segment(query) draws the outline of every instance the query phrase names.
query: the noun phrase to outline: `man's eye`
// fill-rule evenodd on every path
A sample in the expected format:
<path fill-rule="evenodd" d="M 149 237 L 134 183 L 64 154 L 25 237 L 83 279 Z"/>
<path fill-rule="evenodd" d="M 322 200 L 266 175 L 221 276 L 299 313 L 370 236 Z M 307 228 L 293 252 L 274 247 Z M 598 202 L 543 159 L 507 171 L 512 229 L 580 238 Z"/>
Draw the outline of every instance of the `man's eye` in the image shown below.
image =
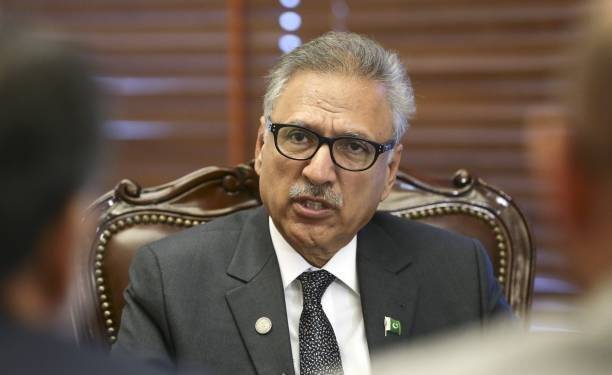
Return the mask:
<path fill-rule="evenodd" d="M 350 153 L 357 154 L 365 153 L 369 150 L 368 149 L 362 142 L 357 141 L 353 141 L 346 144 L 346 150 L 350 152 Z"/>
<path fill-rule="evenodd" d="M 298 130 L 293 130 L 295 131 L 290 132 L 288 136 L 289 140 L 295 143 L 303 143 L 308 141 L 308 139 L 306 133 L 302 131 Z"/>

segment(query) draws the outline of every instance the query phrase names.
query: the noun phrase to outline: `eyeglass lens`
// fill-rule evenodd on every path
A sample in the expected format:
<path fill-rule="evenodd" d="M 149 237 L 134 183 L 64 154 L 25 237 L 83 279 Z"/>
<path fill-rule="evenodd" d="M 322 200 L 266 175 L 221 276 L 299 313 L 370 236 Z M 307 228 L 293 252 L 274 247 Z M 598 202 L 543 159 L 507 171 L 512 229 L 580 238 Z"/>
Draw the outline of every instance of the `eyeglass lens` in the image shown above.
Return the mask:
<path fill-rule="evenodd" d="M 369 167 L 376 155 L 375 147 L 371 144 L 363 140 L 348 137 L 336 139 L 331 150 L 333 158 L 339 166 L 351 170 L 359 170 Z M 296 159 L 303 160 L 311 158 L 315 153 L 319 146 L 319 138 L 315 133 L 303 128 L 289 126 L 280 129 L 277 136 L 277 145 L 279 149 L 285 156 Z"/>

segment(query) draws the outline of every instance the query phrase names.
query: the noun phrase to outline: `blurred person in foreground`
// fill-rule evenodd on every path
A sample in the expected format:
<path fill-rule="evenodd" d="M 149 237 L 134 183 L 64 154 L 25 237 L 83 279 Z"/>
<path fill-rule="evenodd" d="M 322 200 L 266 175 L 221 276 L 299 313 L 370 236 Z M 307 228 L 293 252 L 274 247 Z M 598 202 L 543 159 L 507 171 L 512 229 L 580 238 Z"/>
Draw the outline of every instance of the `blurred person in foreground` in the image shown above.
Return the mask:
<path fill-rule="evenodd" d="M 271 71 L 255 147 L 255 165 L 263 207 L 238 212 L 158 241 L 139 250 L 132 263 L 119 334 L 113 351 L 148 358 L 170 359 L 180 366 L 186 363 L 204 363 L 224 374 L 369 374 L 370 353 L 385 347 L 464 325 L 483 323 L 498 315 L 509 315 L 509 309 L 483 247 L 475 240 L 376 210 L 392 189 L 401 158 L 401 139 L 414 108 L 413 91 L 399 56 L 370 39 L 353 33 L 329 32 L 282 56 Z"/>
<path fill-rule="evenodd" d="M 489 334 L 467 333 L 444 342 L 432 342 L 425 346 L 390 352 L 376 359 L 373 373 L 378 374 L 418 374 L 422 375 L 443 374 L 523 374 L 557 374 L 584 374 L 595 375 L 612 374 L 612 1 L 605 1 L 596 5 L 598 17 L 588 28 L 587 38 L 581 46 L 567 101 L 569 113 L 567 130 L 550 132 L 542 142 L 557 144 L 546 155 L 534 149 L 534 156 L 544 158 L 537 161 L 541 175 L 550 186 L 555 204 L 560 208 L 562 228 L 567 238 L 566 249 L 572 269 L 572 279 L 587 291 L 575 317 L 579 333 L 554 334 L 516 332 L 503 327 Z"/>
<path fill-rule="evenodd" d="M 51 332 L 71 281 L 74 241 L 79 230 L 79 207 L 77 193 L 92 168 L 99 137 L 99 118 L 93 80 L 77 53 L 65 43 L 47 40 L 29 31 L 19 30 L 0 20 L 0 73 L 0 374 L 154 374 L 158 372 L 118 362 L 109 362 L 108 355 L 77 349 L 75 345 L 55 337 Z"/>

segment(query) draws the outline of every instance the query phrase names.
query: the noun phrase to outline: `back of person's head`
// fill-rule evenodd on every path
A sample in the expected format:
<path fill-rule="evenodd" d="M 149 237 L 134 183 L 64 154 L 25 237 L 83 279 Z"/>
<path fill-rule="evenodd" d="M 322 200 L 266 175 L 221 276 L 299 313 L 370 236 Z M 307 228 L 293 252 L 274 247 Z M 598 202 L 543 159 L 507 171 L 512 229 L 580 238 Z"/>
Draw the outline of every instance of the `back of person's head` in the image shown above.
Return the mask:
<path fill-rule="evenodd" d="M 0 270 L 0 286 L 34 263 L 41 248 L 48 248 L 56 244 L 42 243 L 52 237 L 46 235 L 63 215 L 91 168 L 98 140 L 99 120 L 96 104 L 94 83 L 82 58 L 68 43 L 48 39 L 30 31 L 24 31 L 4 24 L 0 29 Z M 39 275 L 42 282 L 47 276 Z M 58 261 L 68 261 L 58 256 Z"/>

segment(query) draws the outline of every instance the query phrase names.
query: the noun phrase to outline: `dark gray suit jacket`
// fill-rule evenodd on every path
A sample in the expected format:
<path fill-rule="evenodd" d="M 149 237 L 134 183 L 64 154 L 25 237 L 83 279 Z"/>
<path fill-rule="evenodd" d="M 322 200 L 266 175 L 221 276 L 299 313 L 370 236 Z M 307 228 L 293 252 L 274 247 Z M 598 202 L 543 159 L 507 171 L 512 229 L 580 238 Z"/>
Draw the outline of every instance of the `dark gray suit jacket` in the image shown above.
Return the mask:
<path fill-rule="evenodd" d="M 137 253 L 130 270 L 130 283 L 125 292 L 126 305 L 123 314 L 118 340 L 112 351 L 174 361 L 180 366 L 202 363 L 222 374 L 293 374 L 293 367 L 284 296 L 279 268 L 269 233 L 267 213 L 263 207 L 230 215 L 146 246 Z M 471 322 L 485 321 L 492 314 L 509 311 L 500 288 L 494 279 L 488 259 L 484 251 L 476 241 L 436 228 L 383 213 L 376 213 L 372 220 L 359 232 L 357 244 L 357 266 L 367 340 L 370 352 L 390 344 Z M 405 332 L 400 336 L 384 336 L 384 316 L 400 320 Z M 273 327 L 267 335 L 259 335 L 255 329 L 255 323 L 259 317 L 270 317 Z"/>

